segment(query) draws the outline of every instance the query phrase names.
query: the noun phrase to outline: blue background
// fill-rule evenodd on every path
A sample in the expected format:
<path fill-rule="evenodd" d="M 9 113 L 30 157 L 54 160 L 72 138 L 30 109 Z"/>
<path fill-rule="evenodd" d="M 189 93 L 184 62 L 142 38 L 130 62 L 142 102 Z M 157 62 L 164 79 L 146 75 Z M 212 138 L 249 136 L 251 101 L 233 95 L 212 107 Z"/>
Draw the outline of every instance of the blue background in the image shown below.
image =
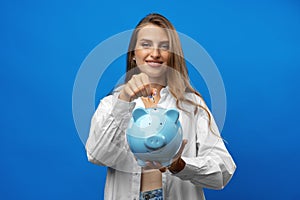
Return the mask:
<path fill-rule="evenodd" d="M 158 12 L 168 17 L 178 30 L 193 38 L 203 46 L 210 55 L 218 67 L 226 87 L 228 112 L 222 135 L 229 142 L 227 146 L 238 166 L 236 173 L 225 189 L 220 191 L 205 190 L 207 199 L 285 199 L 294 200 L 300 198 L 299 179 L 300 148 L 299 147 L 300 133 L 298 111 L 299 113 L 300 57 L 300 4 L 297 0 L 249 1 L 176 1 L 172 0 L 90 1 L 20 1 L 13 0 L 0 2 L 0 56 L 1 60 L 0 77 L 1 98 L 0 173 L 0 199 L 12 200 L 17 199 L 90 199 L 102 199 L 106 168 L 87 163 L 84 147 L 75 128 L 72 115 L 72 90 L 76 74 L 82 62 L 89 52 L 102 41 L 115 34 L 133 28 L 142 17 L 151 12 Z M 97 92 L 96 102 L 112 88 L 103 83 Z M 209 100 L 209 96 L 205 88 L 199 87 L 205 98 Z M 122 59 L 119 66 L 122 71 L 125 67 Z M 192 75 L 192 81 L 197 82 L 196 75 Z M 113 76 L 112 71 L 105 73 Z"/>

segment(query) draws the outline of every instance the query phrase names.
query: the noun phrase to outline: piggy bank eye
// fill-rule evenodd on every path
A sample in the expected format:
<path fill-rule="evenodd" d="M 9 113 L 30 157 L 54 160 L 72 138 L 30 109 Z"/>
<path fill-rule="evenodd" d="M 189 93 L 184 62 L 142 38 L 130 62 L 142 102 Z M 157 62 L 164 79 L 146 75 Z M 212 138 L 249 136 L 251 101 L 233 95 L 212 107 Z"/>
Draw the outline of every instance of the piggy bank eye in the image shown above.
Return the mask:
<path fill-rule="evenodd" d="M 160 122 L 160 125 L 162 125 L 162 122 Z"/>

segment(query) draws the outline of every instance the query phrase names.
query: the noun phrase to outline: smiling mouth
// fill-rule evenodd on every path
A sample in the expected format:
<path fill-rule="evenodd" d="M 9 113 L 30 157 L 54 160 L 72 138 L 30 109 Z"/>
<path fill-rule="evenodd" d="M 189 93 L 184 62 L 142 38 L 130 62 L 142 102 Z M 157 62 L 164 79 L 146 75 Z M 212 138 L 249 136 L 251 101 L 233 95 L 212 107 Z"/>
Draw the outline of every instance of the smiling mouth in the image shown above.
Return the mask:
<path fill-rule="evenodd" d="M 158 67 L 162 66 L 163 62 L 161 61 L 146 61 L 147 64 L 152 67 Z"/>

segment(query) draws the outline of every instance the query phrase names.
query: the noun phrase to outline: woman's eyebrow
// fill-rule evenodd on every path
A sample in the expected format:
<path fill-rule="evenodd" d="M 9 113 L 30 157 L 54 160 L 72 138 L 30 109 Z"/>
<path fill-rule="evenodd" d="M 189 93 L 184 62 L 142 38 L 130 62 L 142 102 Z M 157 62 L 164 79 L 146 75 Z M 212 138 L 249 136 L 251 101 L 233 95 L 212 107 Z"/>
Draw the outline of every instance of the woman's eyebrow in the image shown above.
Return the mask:
<path fill-rule="evenodd" d="M 142 38 L 138 41 L 140 41 L 153 42 L 152 40 L 144 38 Z M 169 43 L 169 40 L 163 40 L 165 41 L 161 41 L 158 43 Z"/>
<path fill-rule="evenodd" d="M 153 41 L 148 39 L 142 38 L 141 38 L 140 41 L 152 42 Z"/>

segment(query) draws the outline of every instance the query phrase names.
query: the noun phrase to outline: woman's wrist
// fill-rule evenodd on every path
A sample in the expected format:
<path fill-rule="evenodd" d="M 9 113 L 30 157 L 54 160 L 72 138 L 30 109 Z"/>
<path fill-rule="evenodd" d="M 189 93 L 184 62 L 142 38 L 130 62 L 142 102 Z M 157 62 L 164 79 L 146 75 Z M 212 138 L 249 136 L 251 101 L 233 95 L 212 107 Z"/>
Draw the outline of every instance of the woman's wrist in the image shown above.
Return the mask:
<path fill-rule="evenodd" d="M 179 171 L 183 170 L 186 164 L 182 158 L 179 158 L 179 159 L 172 163 L 168 169 L 171 173 L 175 174 L 181 172 Z"/>
<path fill-rule="evenodd" d="M 120 99 L 124 101 L 130 102 L 130 97 L 126 95 L 122 92 L 121 92 L 118 97 Z"/>

